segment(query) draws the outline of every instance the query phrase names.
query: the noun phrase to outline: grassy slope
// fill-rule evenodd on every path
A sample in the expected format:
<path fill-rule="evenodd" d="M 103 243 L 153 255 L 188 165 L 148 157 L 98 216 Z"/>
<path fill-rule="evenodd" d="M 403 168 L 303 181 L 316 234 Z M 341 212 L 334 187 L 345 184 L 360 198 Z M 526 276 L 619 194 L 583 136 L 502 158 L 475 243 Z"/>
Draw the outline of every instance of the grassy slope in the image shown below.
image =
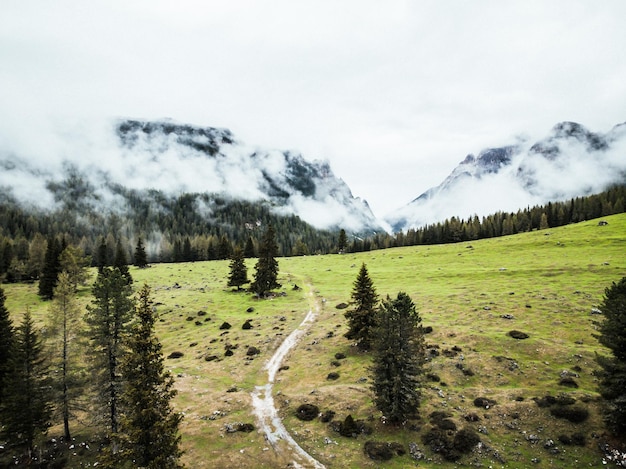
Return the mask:
<path fill-rule="evenodd" d="M 250 413 L 250 391 L 267 379 L 262 367 L 280 341 L 298 325 L 314 302 L 322 305 L 318 320 L 285 362 L 290 369 L 280 372 L 275 390 L 286 425 L 300 444 L 328 467 L 380 467 L 362 455 L 363 435 L 357 439 L 343 438 L 319 421 L 301 422 L 292 416 L 296 406 L 307 401 L 335 411 L 339 420 L 351 413 L 354 418 L 370 420 L 376 429 L 372 438 L 407 443 L 416 442 L 422 449 L 421 436 L 429 427 L 427 415 L 436 410 L 448 410 L 458 426 L 484 426 L 483 441 L 506 458 L 508 467 L 527 467 L 533 457 L 542 459 L 538 467 L 601 466 L 601 459 L 592 435 L 603 432 L 597 410 L 594 353 L 601 350 L 593 336 L 591 308 L 600 302 L 606 286 L 626 275 L 626 214 L 607 217 L 607 227 L 592 221 L 549 230 L 454 245 L 418 246 L 356 254 L 279 259 L 279 269 L 286 296 L 267 301 L 255 301 L 247 293 L 234 293 L 225 287 L 229 262 L 157 265 L 145 270 L 132 270 L 137 286 L 145 282 L 152 286 L 159 316 L 158 331 L 166 355 L 174 351 L 184 352 L 183 358 L 166 360 L 176 377 L 179 393 L 174 405 L 186 414 L 182 426 L 185 461 L 189 467 L 277 467 L 285 464 L 256 432 L 227 434 L 223 426 L 228 423 L 254 421 Z M 434 327 L 426 341 L 443 349 L 462 348 L 463 364 L 475 373 L 467 377 L 456 366 L 461 356 L 433 358 L 429 371 L 441 376 L 441 383 L 429 383 L 423 397 L 421 431 L 394 431 L 379 424 L 379 413 L 372 407 L 367 378 L 368 355 L 359 354 L 343 336 L 346 330 L 343 312 L 334 306 L 349 301 L 353 283 L 361 263 L 365 262 L 380 296 L 406 291 L 414 300 L 425 324 Z M 547 410 L 538 408 L 531 398 L 565 393 L 587 400 L 592 416 L 585 424 L 574 424 L 552 418 Z M 27 307 L 42 321 L 48 306 L 36 298 L 36 286 L 4 285 L 8 308 L 17 315 Z M 532 444 L 526 438 L 532 433 L 544 440 L 581 431 L 588 439 L 586 448 L 561 446 L 561 454 L 553 455 L 543 448 L 543 442 Z M 560 372 L 579 366 L 578 390 L 558 386 Z M 464 457 L 464 462 L 500 466 L 489 451 Z M 475 408 L 472 401 L 480 395 L 497 400 L 497 405 L 487 410 Z M 384 467 L 403 467 L 414 464 L 408 455 L 384 463 Z M 505 335 L 512 328 L 526 332 L 531 338 L 519 341 Z M 259 348 L 262 354 L 251 360 L 244 354 L 250 344 Z M 331 365 L 336 351 L 348 354 L 339 367 Z M 420 466 L 439 465 L 440 458 L 426 450 L 431 462 L 421 462 Z M 473 412 L 482 419 L 469 425 L 462 417 Z M 337 381 L 328 381 L 326 377 L 331 370 L 341 373 Z M 252 319 L 253 330 L 241 330 L 244 320 Z M 234 325 L 228 332 L 218 329 L 224 320 Z M 232 357 L 223 357 L 226 346 L 235 347 Z M 83 290 L 81 300 L 88 302 L 89 290 Z M 304 288 L 294 292 L 293 283 Z M 214 354 L 219 360 L 204 360 Z M 250 275 L 254 263 L 248 260 Z"/>

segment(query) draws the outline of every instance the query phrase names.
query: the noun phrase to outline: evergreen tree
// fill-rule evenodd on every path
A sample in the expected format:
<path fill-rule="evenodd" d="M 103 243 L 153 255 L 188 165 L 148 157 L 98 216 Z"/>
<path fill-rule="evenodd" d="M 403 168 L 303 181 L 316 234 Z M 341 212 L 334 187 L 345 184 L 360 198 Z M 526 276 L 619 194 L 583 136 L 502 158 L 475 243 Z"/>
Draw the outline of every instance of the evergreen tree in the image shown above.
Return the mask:
<path fill-rule="evenodd" d="M 118 429 L 119 415 L 119 396 L 122 383 L 118 365 L 124 353 L 124 342 L 134 305 L 131 297 L 132 291 L 126 279 L 118 268 L 104 268 L 95 281 L 92 292 L 94 297 L 92 304 L 87 306 L 87 311 L 85 318 L 91 343 L 90 352 L 93 359 L 94 385 L 101 397 L 98 402 L 105 403 L 101 413 L 111 433 L 116 433 Z"/>
<path fill-rule="evenodd" d="M 604 399 L 605 407 L 604 418 L 608 428 L 617 435 L 626 435 L 626 276 L 617 283 L 613 282 L 605 291 L 605 296 L 600 308 L 604 316 L 603 320 L 597 323 L 600 333 L 597 337 L 600 343 L 610 350 L 612 356 L 598 356 L 598 362 L 603 369 L 603 373 L 600 385 L 600 393 Z"/>
<path fill-rule="evenodd" d="M 352 307 L 344 314 L 348 321 L 349 330 L 345 335 L 346 338 L 356 341 L 358 347 L 362 350 L 369 350 L 373 331 L 376 324 L 376 310 L 378 302 L 378 296 L 371 280 L 365 263 L 363 263 L 353 287 L 352 295 Z"/>
<path fill-rule="evenodd" d="M 96 255 L 94 261 L 99 273 L 103 271 L 103 269 L 109 265 L 108 250 L 106 239 L 102 237 L 97 249 Z"/>
<path fill-rule="evenodd" d="M 406 293 L 400 292 L 393 301 L 389 296 L 383 301 L 378 314 L 378 323 L 373 342 L 373 379 L 374 403 L 389 423 L 400 424 L 416 414 L 420 396 L 420 377 L 425 359 L 425 348 L 420 316 L 416 311 L 414 303 Z"/>
<path fill-rule="evenodd" d="M 148 264 L 146 251 L 141 237 L 139 237 L 136 245 L 134 259 L 134 265 L 139 268 L 147 268 Z"/>
<path fill-rule="evenodd" d="M 254 280 L 251 285 L 250 289 L 260 297 L 264 297 L 270 291 L 281 286 L 277 281 L 278 269 L 278 263 L 275 258 L 278 252 L 278 247 L 275 238 L 275 232 L 273 226 L 270 224 L 265 232 L 261 243 L 259 247 L 259 257 L 255 269 Z"/>
<path fill-rule="evenodd" d="M 6 297 L 3 289 L 0 287 L 0 405 L 2 404 L 3 400 L 4 379 L 8 372 L 9 368 L 9 361 L 13 347 L 14 331 L 13 325 L 8 311 L 5 306 Z"/>
<path fill-rule="evenodd" d="M 9 372 L 5 375 L 4 386 L 4 394 L 0 412 L 2 425 L 2 435 L 11 445 L 24 446 L 29 456 L 31 456 L 37 440 L 46 433 L 50 425 L 51 405 L 51 395 L 41 336 L 36 332 L 30 312 L 26 311 L 22 323 L 16 328 L 11 356 L 9 360 Z"/>
<path fill-rule="evenodd" d="M 76 338 L 76 324 L 79 314 L 79 308 L 75 296 L 75 287 L 70 275 L 64 271 L 59 276 L 59 280 L 54 293 L 54 298 L 51 306 L 50 325 L 49 329 L 53 344 L 58 352 L 55 356 L 54 365 L 60 371 L 56 375 L 56 387 L 59 393 L 59 398 L 55 399 L 59 404 L 64 426 L 64 435 L 66 442 L 71 439 L 69 423 L 72 405 L 77 396 L 76 377 L 74 366 L 75 349 L 73 345 Z"/>
<path fill-rule="evenodd" d="M 126 280 L 127 280 L 128 284 L 132 284 L 133 280 L 128 267 L 128 262 L 122 243 L 118 241 L 116 248 L 116 252 L 113 267 L 119 270 Z"/>
<path fill-rule="evenodd" d="M 344 229 L 341 229 L 339 234 L 338 243 L 338 251 L 340 254 L 345 252 L 345 251 L 347 247 L 347 238 L 346 233 Z"/>
<path fill-rule="evenodd" d="M 48 240 L 43 269 L 40 278 L 38 294 L 43 300 L 49 300 L 53 298 L 54 287 L 56 286 L 60 269 L 60 261 L 61 247 L 58 241 L 53 236 Z"/>
<path fill-rule="evenodd" d="M 240 290 L 242 285 L 249 283 L 245 261 L 241 248 L 236 247 L 231 258 L 230 268 L 230 272 L 227 285 L 231 287 L 237 287 L 238 290 Z"/>
<path fill-rule="evenodd" d="M 253 238 L 249 236 L 247 239 L 244 250 L 244 257 L 247 258 L 251 258 L 256 257 L 255 249 L 254 247 L 254 243 L 252 239 Z"/>
<path fill-rule="evenodd" d="M 60 267 L 60 271 L 68 273 L 69 279 L 75 290 L 77 289 L 78 285 L 86 283 L 88 276 L 87 267 L 89 266 L 90 262 L 88 258 L 84 256 L 82 251 L 80 248 L 72 246 L 67 246 L 62 252 L 59 259 Z"/>
<path fill-rule="evenodd" d="M 118 432 L 114 437 L 117 444 L 117 450 L 111 457 L 115 468 L 127 467 L 132 468 L 137 467 L 159 469 L 178 468 L 182 467 L 179 461 L 181 453 L 179 448 L 180 438 L 178 428 L 182 415 L 173 411 L 170 401 L 175 396 L 174 381 L 170 373 L 164 369 L 164 362 L 162 347 L 154 333 L 155 320 L 149 286 L 144 285 L 138 295 L 138 303 L 136 309 L 137 321 L 131 329 L 128 344 L 129 352 L 121 362 L 121 372 L 125 378 L 125 389 L 119 400 L 123 409 Z"/>

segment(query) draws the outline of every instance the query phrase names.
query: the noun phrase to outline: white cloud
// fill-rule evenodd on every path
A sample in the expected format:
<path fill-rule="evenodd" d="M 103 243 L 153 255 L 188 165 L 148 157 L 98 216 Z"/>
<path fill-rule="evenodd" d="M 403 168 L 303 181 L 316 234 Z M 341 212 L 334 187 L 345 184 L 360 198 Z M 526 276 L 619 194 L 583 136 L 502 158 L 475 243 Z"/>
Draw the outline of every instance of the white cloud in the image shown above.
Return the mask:
<path fill-rule="evenodd" d="M 224 2 L 145 0 L 129 2 L 118 0 L 82 2 L 74 0 L 42 1 L 2 3 L 0 15 L 0 145 L 8 144 L 30 160 L 52 161 L 64 152 L 56 135 L 70 117 L 79 121 L 128 116 L 152 119 L 171 117 L 183 122 L 229 128 L 247 144 L 300 151 L 309 159 L 329 159 L 335 172 L 381 216 L 402 205 L 443 179 L 469 151 L 497 145 L 522 131 L 538 137 L 558 121 L 575 120 L 598 132 L 626 119 L 625 59 L 624 55 L 626 3 L 620 0 L 598 2 L 544 1 L 411 2 L 399 0 L 383 3 L 375 1 L 241 1 Z"/>

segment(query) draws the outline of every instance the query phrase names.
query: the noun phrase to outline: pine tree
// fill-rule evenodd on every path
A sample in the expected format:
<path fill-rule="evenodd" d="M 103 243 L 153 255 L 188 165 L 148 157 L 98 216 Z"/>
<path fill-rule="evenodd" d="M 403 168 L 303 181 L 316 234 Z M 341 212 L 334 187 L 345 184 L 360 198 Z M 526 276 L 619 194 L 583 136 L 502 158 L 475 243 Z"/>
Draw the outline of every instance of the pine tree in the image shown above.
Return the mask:
<path fill-rule="evenodd" d="M 256 257 L 255 249 L 254 247 L 254 243 L 252 239 L 252 237 L 248 237 L 244 250 L 244 257 L 247 258 L 251 258 Z"/>
<path fill-rule="evenodd" d="M 136 245 L 134 259 L 134 265 L 139 268 L 146 268 L 148 265 L 147 256 L 143 242 L 142 238 L 139 237 Z"/>
<path fill-rule="evenodd" d="M 410 297 L 401 291 L 393 301 L 389 296 L 383 301 L 378 314 L 378 323 L 373 342 L 374 350 L 372 371 L 373 379 L 374 403 L 389 423 L 400 424 L 415 415 L 419 406 L 420 390 L 420 377 L 425 359 L 425 349 L 420 317 Z"/>
<path fill-rule="evenodd" d="M 254 292 L 260 297 L 266 296 L 268 292 L 281 286 L 277 281 L 278 269 L 278 263 L 275 258 L 278 252 L 278 247 L 275 238 L 275 232 L 271 223 L 264 234 L 259 250 L 259 257 L 255 269 L 254 280 L 250 288 Z"/>
<path fill-rule="evenodd" d="M 605 291 L 605 296 L 600 308 L 604 316 L 603 320 L 597 324 L 600 333 L 597 337 L 600 343 L 610 350 L 612 356 L 598 356 L 598 362 L 603 369 L 602 378 L 600 384 L 600 392 L 604 400 L 605 407 L 604 418 L 608 428 L 617 435 L 626 435 L 626 276 L 617 283 L 613 282 Z"/>
<path fill-rule="evenodd" d="M 347 240 L 346 233 L 344 229 L 341 229 L 339 234 L 338 243 L 338 252 L 341 254 L 345 252 L 347 245 Z"/>
<path fill-rule="evenodd" d="M 240 290 L 242 285 L 249 283 L 245 261 L 241 248 L 236 247 L 231 258 L 230 268 L 230 272 L 227 286 L 233 287 L 233 286 Z"/>
<path fill-rule="evenodd" d="M 149 286 L 144 285 L 138 295 L 138 303 L 136 309 L 137 321 L 131 329 L 128 344 L 129 353 L 123 359 L 120 368 L 125 378 L 125 389 L 119 400 L 123 409 L 118 432 L 114 437 L 117 443 L 117 451 L 112 455 L 113 467 L 138 467 L 159 469 L 178 468 L 182 467 L 179 462 L 181 452 L 179 448 L 180 438 L 178 427 L 182 418 L 181 414 L 174 412 L 169 401 L 175 396 L 174 381 L 170 373 L 164 370 L 164 362 L 162 347 L 154 333 L 155 320 Z"/>
<path fill-rule="evenodd" d="M 6 297 L 3 289 L 0 287 L 0 405 L 2 404 L 3 400 L 4 379 L 8 372 L 9 368 L 9 361 L 12 351 L 14 336 L 14 328 L 8 311 L 5 306 Z"/>
<path fill-rule="evenodd" d="M 53 298 L 54 287 L 56 286 L 60 269 L 60 261 L 61 247 L 58 241 L 53 236 L 48 240 L 43 269 L 39 284 L 39 296 L 45 300 L 49 300 Z"/>
<path fill-rule="evenodd" d="M 59 276 L 59 280 L 54 293 L 54 298 L 51 306 L 50 325 L 49 329 L 53 344 L 58 352 L 55 356 L 54 362 L 59 372 L 55 374 L 58 378 L 55 383 L 59 393 L 59 398 L 55 399 L 59 404 L 64 426 L 64 435 L 66 442 L 71 439 L 69 423 L 73 403 L 77 396 L 76 377 L 74 366 L 75 349 L 74 345 L 76 337 L 76 324 L 79 314 L 79 308 L 75 296 L 75 288 L 68 272 L 62 272 Z"/>
<path fill-rule="evenodd" d="M 116 246 L 116 252 L 113 267 L 119 270 L 122 274 L 129 284 L 132 284 L 133 280 L 128 267 L 128 261 L 122 244 L 119 240 Z"/>
<path fill-rule="evenodd" d="M 51 405 L 51 395 L 41 336 L 36 332 L 30 312 L 26 311 L 22 323 L 17 327 L 9 364 L 9 371 L 5 376 L 3 401 L 0 409 L 1 421 L 3 422 L 2 435 L 11 445 L 24 446 L 29 456 L 32 454 L 36 441 L 42 436 L 46 434 L 50 425 Z"/>
<path fill-rule="evenodd" d="M 97 249 L 96 255 L 94 260 L 94 264 L 98 269 L 99 274 L 103 269 L 109 265 L 108 248 L 106 240 L 103 236 Z"/>
<path fill-rule="evenodd" d="M 105 403 L 101 413 L 111 433 L 116 433 L 118 429 L 119 415 L 119 396 L 122 383 L 119 371 L 119 363 L 124 353 L 124 342 L 134 305 L 131 297 L 132 291 L 126 279 L 117 268 L 104 268 L 94 283 L 92 304 L 87 306 L 87 311 L 85 318 L 91 343 L 90 352 L 93 359 L 93 368 L 95 377 L 94 385 L 101 396 L 100 402 Z"/>
<path fill-rule="evenodd" d="M 345 335 L 346 338 L 356 341 L 358 347 L 362 350 L 369 350 L 371 343 L 371 338 L 376 322 L 376 312 L 378 301 L 378 297 L 372 281 L 370 277 L 365 262 L 361 267 L 353 288 L 352 295 L 352 307 L 344 314 L 348 321 L 349 330 Z"/>
<path fill-rule="evenodd" d="M 88 276 L 87 268 L 90 262 L 88 258 L 84 256 L 82 251 L 80 248 L 72 246 L 67 246 L 61 253 L 59 258 L 60 270 L 61 272 L 65 272 L 69 275 L 69 279 L 75 290 L 77 289 L 78 285 L 86 283 Z"/>

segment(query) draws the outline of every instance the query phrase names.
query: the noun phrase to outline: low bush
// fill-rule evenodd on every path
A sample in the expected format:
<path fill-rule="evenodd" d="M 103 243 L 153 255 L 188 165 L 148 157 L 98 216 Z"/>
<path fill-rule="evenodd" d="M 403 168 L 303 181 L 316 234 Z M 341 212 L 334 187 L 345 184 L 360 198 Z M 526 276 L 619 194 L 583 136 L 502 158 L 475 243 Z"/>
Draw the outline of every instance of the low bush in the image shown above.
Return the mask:
<path fill-rule="evenodd" d="M 555 406 L 550 409 L 551 416 L 552 414 L 554 417 L 567 420 L 573 423 L 581 423 L 587 420 L 589 416 L 589 412 L 588 409 L 580 406 Z"/>

